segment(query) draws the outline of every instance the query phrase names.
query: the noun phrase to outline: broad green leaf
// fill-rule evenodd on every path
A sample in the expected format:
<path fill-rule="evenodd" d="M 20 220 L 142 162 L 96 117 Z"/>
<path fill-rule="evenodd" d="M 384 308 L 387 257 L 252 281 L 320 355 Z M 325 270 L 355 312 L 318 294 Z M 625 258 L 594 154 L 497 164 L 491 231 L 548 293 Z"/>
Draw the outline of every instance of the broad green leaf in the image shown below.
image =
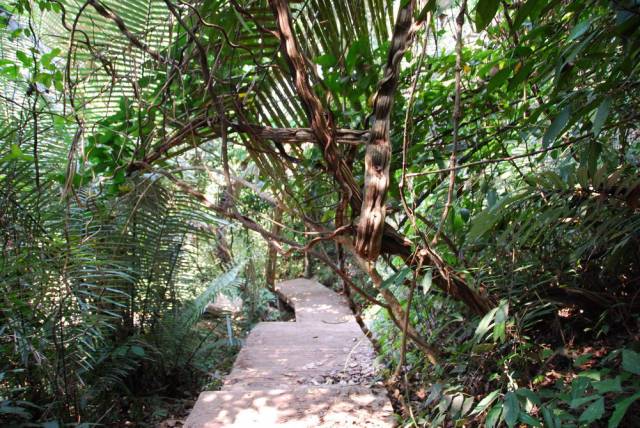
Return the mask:
<path fill-rule="evenodd" d="M 610 392 L 622 392 L 621 378 L 618 376 L 612 379 L 607 379 L 600 381 L 591 383 L 592 385 L 598 392 L 602 394 Z"/>
<path fill-rule="evenodd" d="M 428 268 L 424 275 L 421 285 L 423 290 L 423 293 L 426 294 L 428 293 L 432 285 L 432 283 L 433 273 L 431 268 Z"/>
<path fill-rule="evenodd" d="M 551 410 L 546 407 L 542 407 L 542 409 L 541 409 L 545 425 L 545 428 L 553 428 L 560 427 L 560 422 L 558 418 Z"/>
<path fill-rule="evenodd" d="M 608 428 L 616 428 L 620 423 L 623 419 L 628 409 L 631 405 L 635 401 L 640 398 L 640 392 L 633 395 L 615 403 L 615 408 L 608 422 Z"/>
<path fill-rule="evenodd" d="M 315 63 L 327 68 L 335 66 L 337 63 L 337 59 L 332 55 L 327 53 L 319 56 L 315 58 Z"/>
<path fill-rule="evenodd" d="M 577 377 L 583 377 L 589 380 L 589 384 L 593 381 L 600 381 L 601 379 L 601 372 L 597 370 L 589 370 L 578 373 Z"/>
<path fill-rule="evenodd" d="M 5 162 L 14 161 L 12 160 L 32 161 L 34 156 L 24 154 L 24 153 L 17 144 L 11 144 L 10 153 L 0 159 L 0 164 Z"/>
<path fill-rule="evenodd" d="M 451 416 L 455 418 L 459 416 L 462 409 L 462 406 L 464 402 L 464 398 L 465 398 L 463 394 L 458 394 L 454 396 L 452 400 L 451 405 L 448 411 Z"/>
<path fill-rule="evenodd" d="M 520 403 L 517 396 L 514 392 L 510 392 L 505 395 L 505 398 L 503 404 L 503 410 L 505 423 L 510 427 L 514 427 L 519 418 L 520 414 Z"/>
<path fill-rule="evenodd" d="M 552 122 L 550 126 L 545 133 L 543 137 L 543 147 L 547 147 L 553 143 L 562 133 L 566 126 L 570 118 L 571 114 L 571 106 L 566 106 L 556 117 Z"/>
<path fill-rule="evenodd" d="M 393 274 L 382 282 L 381 287 L 386 289 L 392 285 L 396 286 L 400 286 L 411 272 L 411 270 L 407 267 L 405 267 Z"/>
<path fill-rule="evenodd" d="M 527 413 L 523 412 L 521 412 L 519 418 L 521 422 L 527 424 L 528 426 L 541 427 L 542 425 L 539 421 Z"/>
<path fill-rule="evenodd" d="M 496 311 L 495 321 L 498 322 L 503 322 L 507 320 L 509 312 L 509 305 L 508 301 L 504 299 L 500 301 L 497 312 Z"/>
<path fill-rule="evenodd" d="M 425 405 L 428 405 L 434 402 L 440 398 L 442 393 L 443 388 L 442 384 L 436 383 L 435 382 L 430 389 L 430 393 L 426 400 Z"/>
<path fill-rule="evenodd" d="M 28 68 L 32 66 L 33 64 L 33 59 L 25 53 L 21 51 L 16 51 L 16 56 L 19 61 L 26 67 Z"/>
<path fill-rule="evenodd" d="M 471 228 L 468 233 L 467 238 L 472 241 L 480 237 L 490 230 L 500 218 L 497 213 L 491 210 L 486 210 L 475 216 L 472 222 Z"/>
<path fill-rule="evenodd" d="M 575 40 L 577 39 L 585 33 L 589 28 L 591 23 L 590 20 L 586 20 L 579 23 L 573 28 L 569 36 L 569 40 Z"/>
<path fill-rule="evenodd" d="M 534 62 L 528 62 L 523 66 L 521 67 L 509 82 L 508 88 L 510 92 L 515 89 L 523 82 L 528 78 L 532 71 L 534 66 Z"/>
<path fill-rule="evenodd" d="M 484 412 L 496 399 L 500 395 L 500 390 L 494 390 L 483 398 L 476 406 L 470 414 L 472 416 Z"/>
<path fill-rule="evenodd" d="M 363 61 L 368 53 L 367 48 L 367 43 L 363 40 L 355 40 L 350 46 L 347 54 L 345 58 L 345 64 L 347 72 L 351 72 L 354 68 L 358 61 Z"/>
<path fill-rule="evenodd" d="M 469 412 L 473 405 L 474 401 L 475 401 L 473 396 L 469 396 L 465 398 L 465 399 L 462 407 L 460 416 L 464 416 L 465 415 Z"/>
<path fill-rule="evenodd" d="M 585 411 L 579 416 L 579 421 L 588 424 L 595 421 L 599 419 L 603 416 L 605 410 L 604 405 L 604 399 L 605 398 L 601 397 L 595 401 L 585 409 Z"/>
<path fill-rule="evenodd" d="M 31 415 L 28 411 L 21 407 L 6 405 L 0 405 L 0 414 L 11 415 L 21 417 L 26 419 L 30 419 Z"/>
<path fill-rule="evenodd" d="M 141 346 L 135 345 L 131 347 L 131 352 L 135 355 L 140 357 L 144 357 L 145 355 L 145 350 Z"/>
<path fill-rule="evenodd" d="M 530 17 L 533 19 L 533 15 L 539 4 L 542 0 L 527 0 L 518 10 L 515 17 L 514 21 L 514 25 L 516 29 L 520 27 L 525 20 Z"/>
<path fill-rule="evenodd" d="M 450 405 L 453 399 L 453 396 L 449 394 L 445 394 L 441 399 L 439 403 L 438 404 L 438 410 L 442 413 L 446 412 Z"/>
<path fill-rule="evenodd" d="M 598 107 L 594 116 L 592 129 L 593 133 L 596 137 L 599 135 L 602 128 L 609 114 L 610 109 L 612 100 L 607 96 L 601 103 Z"/>
<path fill-rule="evenodd" d="M 622 368 L 626 371 L 640 376 L 640 355 L 634 351 L 625 348 L 622 352 Z"/>
<path fill-rule="evenodd" d="M 495 315 L 499 308 L 494 308 L 483 317 L 479 323 L 475 331 L 474 335 L 477 341 L 482 341 L 485 335 L 489 330 L 494 319 Z"/>
<path fill-rule="evenodd" d="M 501 87 L 507 80 L 511 73 L 511 69 L 506 67 L 497 72 L 490 80 L 487 86 L 487 91 L 490 93 Z"/>
<path fill-rule="evenodd" d="M 492 409 L 488 411 L 487 416 L 485 420 L 485 427 L 488 428 L 494 428 L 499 421 L 501 417 L 502 411 L 503 410 L 501 406 L 497 405 L 492 408 Z"/>
<path fill-rule="evenodd" d="M 493 188 L 488 191 L 486 195 L 487 199 L 487 203 L 489 208 L 493 208 L 496 204 L 498 198 L 497 191 Z"/>
<path fill-rule="evenodd" d="M 476 30 L 481 31 L 487 27 L 490 23 L 496 14 L 499 6 L 500 2 L 499 0 L 479 0 L 476 6 L 475 12 L 476 12 L 475 16 Z"/>
<path fill-rule="evenodd" d="M 591 141 L 588 146 L 587 166 L 588 176 L 593 178 L 597 169 L 597 164 L 601 151 L 601 145 L 596 141 Z"/>
<path fill-rule="evenodd" d="M 572 399 L 570 403 L 569 402 L 570 406 L 571 409 L 575 409 L 580 407 L 594 400 L 598 399 L 601 395 L 592 395 L 584 397 L 579 397 Z"/>
<path fill-rule="evenodd" d="M 52 61 L 56 56 L 60 55 L 61 51 L 59 48 L 55 48 L 48 53 L 42 55 L 40 59 L 40 61 L 43 67 L 52 71 L 55 70 L 55 65 L 54 67 L 51 63 Z"/>
<path fill-rule="evenodd" d="M 541 403 L 540 399 L 537 394 L 533 391 L 527 388 L 519 388 L 519 389 L 515 391 L 517 395 L 519 395 L 529 400 L 534 404 L 539 406 Z"/>
<path fill-rule="evenodd" d="M 573 363 L 574 367 L 578 367 L 584 364 L 589 361 L 592 357 L 592 354 L 590 353 L 586 353 L 576 358 Z"/>
<path fill-rule="evenodd" d="M 417 18 L 418 21 L 426 19 L 428 13 L 431 12 L 435 11 L 437 4 L 437 0 L 428 0 L 427 4 L 426 4 L 420 12 Z"/>
<path fill-rule="evenodd" d="M 509 305 L 507 300 L 502 300 L 499 305 L 495 317 L 495 322 L 493 332 L 493 340 L 497 342 L 498 341 L 504 341 L 506 338 L 506 322 L 508 318 Z"/>

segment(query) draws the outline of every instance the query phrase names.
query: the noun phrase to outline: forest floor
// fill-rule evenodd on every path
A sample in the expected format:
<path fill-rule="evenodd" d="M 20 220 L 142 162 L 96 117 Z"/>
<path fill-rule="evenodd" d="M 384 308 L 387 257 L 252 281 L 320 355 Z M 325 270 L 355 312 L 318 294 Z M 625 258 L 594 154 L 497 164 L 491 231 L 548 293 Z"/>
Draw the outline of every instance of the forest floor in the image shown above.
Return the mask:
<path fill-rule="evenodd" d="M 295 310 L 296 322 L 260 322 L 250 333 L 221 391 L 208 391 L 201 394 L 185 425 L 192 428 L 271 426 L 284 427 L 393 427 L 393 411 L 385 389 L 376 381 L 375 354 L 368 339 L 363 334 L 345 300 L 334 292 L 314 281 L 298 279 L 279 283 L 276 290 Z"/>

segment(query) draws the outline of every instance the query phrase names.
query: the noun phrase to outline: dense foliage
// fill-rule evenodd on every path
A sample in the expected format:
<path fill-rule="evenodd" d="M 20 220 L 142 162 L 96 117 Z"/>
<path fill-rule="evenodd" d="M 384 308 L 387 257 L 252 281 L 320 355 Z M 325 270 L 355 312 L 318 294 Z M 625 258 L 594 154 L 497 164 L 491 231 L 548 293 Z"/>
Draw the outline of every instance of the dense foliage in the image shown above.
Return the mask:
<path fill-rule="evenodd" d="M 243 297 L 245 306 L 235 325 L 239 331 L 274 314 L 273 281 L 305 273 L 343 290 L 374 335 L 389 369 L 387 384 L 406 426 L 638 426 L 640 395 L 639 293 L 640 289 L 640 144 L 639 115 L 640 1 L 634 0 L 323 1 L 245 0 L 134 0 L 130 1 L 0 0 L 0 288 L 0 419 L 16 424 L 111 424 L 128 420 L 151 423 L 168 412 L 149 401 L 197 391 L 233 354 L 223 322 L 199 320 L 207 303 L 221 293 Z"/>

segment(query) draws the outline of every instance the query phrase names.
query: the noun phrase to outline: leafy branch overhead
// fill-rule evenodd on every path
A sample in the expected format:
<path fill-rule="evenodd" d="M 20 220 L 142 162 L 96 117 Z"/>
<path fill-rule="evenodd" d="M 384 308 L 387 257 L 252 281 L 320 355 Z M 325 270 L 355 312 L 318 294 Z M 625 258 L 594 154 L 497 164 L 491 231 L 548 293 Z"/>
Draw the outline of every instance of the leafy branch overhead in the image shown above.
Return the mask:
<path fill-rule="evenodd" d="M 640 190 L 639 98 L 640 8 L 639 1 L 436 0 L 136 0 L 126 1 L 9 0 L 0 3 L 0 178 L 0 349 L 5 357 L 0 372 L 0 421 L 7 414 L 11 423 L 116 423 L 116 414 L 145 419 L 149 403 L 127 399 L 148 391 L 179 396 L 170 386 L 177 378 L 181 389 L 198 390 L 198 373 L 216 372 L 206 358 L 228 362 L 235 350 L 224 341 L 228 325 L 203 322 L 201 309 L 220 292 L 244 299 L 244 313 L 230 324 L 231 334 L 243 333 L 257 320 L 287 316 L 273 293 L 278 279 L 312 274 L 342 291 L 356 313 L 369 323 L 391 379 L 399 411 L 414 426 L 638 426 L 638 349 Z"/>

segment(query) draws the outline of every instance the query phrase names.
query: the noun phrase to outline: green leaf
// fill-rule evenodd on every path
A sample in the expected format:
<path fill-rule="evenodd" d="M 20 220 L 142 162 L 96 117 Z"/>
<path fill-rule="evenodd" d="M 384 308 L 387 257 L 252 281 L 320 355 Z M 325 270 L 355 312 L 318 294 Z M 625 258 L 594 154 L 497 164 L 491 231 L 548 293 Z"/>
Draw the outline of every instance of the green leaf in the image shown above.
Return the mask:
<path fill-rule="evenodd" d="M 598 107 L 595 114 L 592 127 L 593 134 L 597 137 L 599 134 L 609 114 L 612 101 L 611 98 L 607 97 L 601 103 Z"/>
<path fill-rule="evenodd" d="M 499 308 L 494 308 L 489 312 L 485 315 L 479 323 L 475 331 L 474 335 L 478 342 L 483 340 L 484 336 L 489 330 L 494 319 L 495 315 Z"/>
<path fill-rule="evenodd" d="M 368 48 L 367 43 L 363 40 L 355 40 L 351 45 L 345 58 L 345 65 L 347 72 L 353 71 L 355 65 L 360 61 L 364 61 L 368 53 Z"/>
<path fill-rule="evenodd" d="M 579 23 L 574 27 L 569 36 L 569 40 L 575 40 L 577 39 L 585 33 L 589 28 L 591 23 L 590 20 L 586 20 Z"/>
<path fill-rule="evenodd" d="M 551 410 L 546 407 L 542 407 L 542 409 L 541 409 L 545 425 L 545 428 L 553 428 L 560 427 L 560 422 L 558 418 Z"/>
<path fill-rule="evenodd" d="M 498 198 L 497 191 L 493 188 L 488 191 L 486 195 L 487 199 L 487 204 L 489 208 L 493 208 L 496 204 Z"/>
<path fill-rule="evenodd" d="M 315 58 L 315 63 L 327 68 L 335 66 L 337 64 L 337 60 L 335 56 L 330 54 L 324 54 Z"/>
<path fill-rule="evenodd" d="M 423 290 L 423 294 L 427 294 L 429 291 L 432 285 L 432 277 L 433 273 L 431 268 L 428 268 L 424 275 L 421 285 Z"/>
<path fill-rule="evenodd" d="M 502 407 L 497 405 L 497 406 L 493 407 L 487 414 L 487 416 L 485 420 L 485 428 L 494 428 L 499 421 L 501 416 L 502 411 Z"/>
<path fill-rule="evenodd" d="M 640 398 L 640 392 L 633 395 L 615 403 L 615 408 L 613 412 L 611 417 L 608 422 L 608 428 L 616 428 L 620 423 L 624 417 L 628 409 L 634 401 Z"/>
<path fill-rule="evenodd" d="M 460 417 L 460 413 L 462 409 L 462 406 L 464 402 L 464 398 L 465 398 L 463 394 L 458 394 L 453 397 L 450 408 L 449 407 L 448 413 L 454 418 Z"/>
<path fill-rule="evenodd" d="M 589 406 L 586 409 L 579 417 L 579 422 L 587 423 L 587 424 L 599 419 L 602 417 L 605 411 L 604 403 L 604 399 L 605 398 L 601 397 L 595 401 Z"/>
<path fill-rule="evenodd" d="M 130 349 L 133 354 L 140 357 L 144 357 L 145 355 L 145 350 L 141 346 L 135 345 L 130 347 Z"/>
<path fill-rule="evenodd" d="M 517 28 L 521 26 L 525 19 L 529 17 L 533 17 L 533 15 L 537 7 L 541 0 L 529 0 L 518 9 L 516 16 L 514 20 L 514 27 Z"/>
<path fill-rule="evenodd" d="M 503 405 L 504 419 L 506 423 L 509 427 L 513 427 L 517 422 L 519 418 L 520 412 L 520 403 L 515 393 L 514 392 L 510 392 L 506 394 L 505 399 Z"/>
<path fill-rule="evenodd" d="M 500 395 L 500 390 L 494 390 L 486 396 L 481 400 L 470 414 L 472 416 L 484 412 L 496 399 Z"/>
<path fill-rule="evenodd" d="M 25 67 L 31 67 L 33 63 L 33 59 L 30 57 L 25 53 L 21 51 L 16 51 L 16 56 L 18 60 L 20 60 Z"/>
<path fill-rule="evenodd" d="M 560 113 L 553 121 L 550 126 L 545 133 L 543 137 L 543 147 L 547 147 L 553 143 L 562 133 L 566 126 L 570 118 L 571 114 L 571 106 L 566 106 Z"/>
<path fill-rule="evenodd" d="M 0 405 L 0 414 L 11 415 L 18 416 L 26 419 L 30 419 L 31 415 L 28 411 L 21 407 L 5 405 Z"/>
<path fill-rule="evenodd" d="M 622 352 L 622 368 L 626 371 L 640 376 L 640 354 L 628 349 L 624 349 Z"/>
<path fill-rule="evenodd" d="M 10 79 L 14 80 L 18 78 L 20 73 L 18 65 L 14 64 L 10 65 L 3 65 L 0 71 L 1 74 L 6 76 Z"/>
<path fill-rule="evenodd" d="M 574 367 L 578 367 L 584 364 L 589 361 L 592 357 L 592 354 L 590 353 L 586 353 L 582 355 L 577 357 L 573 363 Z"/>
<path fill-rule="evenodd" d="M 517 395 L 519 395 L 529 400 L 534 404 L 539 406 L 541 403 L 540 399 L 537 394 L 533 391 L 527 388 L 519 388 L 519 389 L 515 391 Z"/>
<path fill-rule="evenodd" d="M 479 238 L 489 231 L 498 221 L 501 218 L 494 211 L 490 210 L 486 210 L 475 216 L 470 229 L 467 235 L 468 239 L 472 241 Z"/>
<path fill-rule="evenodd" d="M 505 67 L 497 72 L 491 79 L 487 85 L 487 91 L 491 93 L 492 92 L 500 87 L 504 84 L 511 73 L 511 68 Z"/>
<path fill-rule="evenodd" d="M 591 383 L 592 385 L 599 393 L 604 394 L 610 392 L 622 392 L 621 378 L 618 376 L 612 379 L 607 379 L 600 381 Z"/>
<path fill-rule="evenodd" d="M 526 424 L 530 426 L 539 427 L 543 426 L 542 425 L 539 421 L 530 415 L 524 412 L 521 412 L 519 418 L 521 422 Z"/>
<path fill-rule="evenodd" d="M 570 404 L 570 408 L 573 409 L 579 408 L 585 404 L 597 399 L 601 396 L 599 395 L 589 395 L 591 396 L 582 397 L 578 397 L 571 400 Z"/>
<path fill-rule="evenodd" d="M 55 48 L 48 53 L 42 55 L 40 59 L 40 61 L 44 68 L 48 69 L 52 71 L 55 70 L 55 66 L 51 64 L 51 61 L 62 52 L 59 48 Z"/>
<path fill-rule="evenodd" d="M 504 300 L 500 302 L 495 318 L 495 322 L 493 332 L 493 339 L 495 342 L 499 341 L 503 342 L 506 338 L 506 321 L 508 317 L 509 306 L 508 301 Z"/>
<path fill-rule="evenodd" d="M 597 164 L 601 151 L 601 145 L 596 141 L 591 141 L 587 147 L 587 171 L 589 177 L 594 177 L 597 169 Z"/>
<path fill-rule="evenodd" d="M 392 285 L 396 286 L 400 286 L 411 272 L 411 270 L 407 267 L 405 267 L 400 270 L 392 275 L 388 278 L 383 281 L 381 285 L 382 288 L 387 288 Z"/>
<path fill-rule="evenodd" d="M 460 416 L 463 416 L 467 414 L 473 405 L 474 401 L 474 397 L 470 396 L 466 397 L 462 406 L 461 412 Z"/>
<path fill-rule="evenodd" d="M 12 144 L 10 149 L 10 153 L 0 159 L 0 163 L 8 162 L 13 160 L 32 161 L 34 157 L 29 155 L 24 154 L 20 148 L 17 144 Z"/>
<path fill-rule="evenodd" d="M 600 381 L 601 379 L 601 372 L 597 370 L 586 370 L 588 371 L 584 371 L 577 374 L 578 377 L 583 377 L 587 379 L 589 384 L 593 381 Z"/>
<path fill-rule="evenodd" d="M 437 0 L 429 0 L 427 3 L 420 12 L 417 18 L 418 21 L 424 20 L 429 12 L 431 12 L 435 11 L 437 4 Z"/>
<path fill-rule="evenodd" d="M 476 12 L 475 16 L 476 30 L 481 31 L 487 27 L 490 23 L 496 14 L 500 3 L 499 0 L 479 0 L 476 7 L 475 12 Z"/>
<path fill-rule="evenodd" d="M 518 87 L 518 86 L 528 78 L 532 71 L 534 66 L 534 62 L 528 62 L 519 69 L 519 70 L 509 82 L 508 86 L 508 90 L 511 91 Z"/>

